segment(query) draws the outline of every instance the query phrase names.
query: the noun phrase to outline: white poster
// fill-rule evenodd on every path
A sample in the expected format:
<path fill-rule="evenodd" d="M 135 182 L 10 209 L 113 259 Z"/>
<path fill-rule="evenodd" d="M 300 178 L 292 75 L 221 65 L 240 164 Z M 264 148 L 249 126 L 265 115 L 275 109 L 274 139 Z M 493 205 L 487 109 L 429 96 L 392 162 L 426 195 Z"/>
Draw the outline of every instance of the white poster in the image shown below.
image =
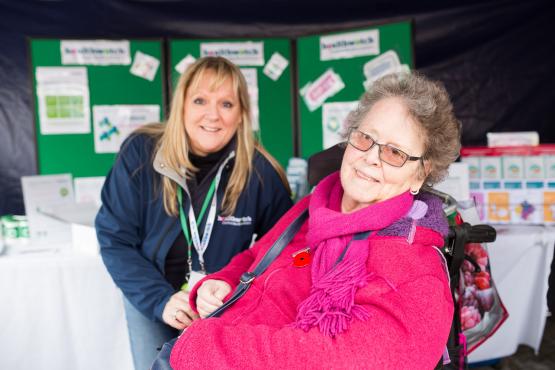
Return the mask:
<path fill-rule="evenodd" d="M 94 144 L 96 153 L 114 153 L 118 152 L 121 144 L 129 134 L 137 128 L 147 123 L 160 122 L 160 105 L 99 105 L 93 107 Z"/>
<path fill-rule="evenodd" d="M 116 41 L 104 40 L 62 40 L 60 44 L 62 64 L 93 65 L 129 65 L 131 62 L 129 41 L 125 40 Z"/>
<path fill-rule="evenodd" d="M 277 81 L 280 77 L 289 64 L 289 61 L 278 52 L 274 52 L 273 54 L 266 64 L 263 70 L 263 73 L 274 81 Z"/>
<path fill-rule="evenodd" d="M 74 202 L 71 175 L 69 174 L 58 175 L 24 176 L 21 178 L 24 202 L 29 225 L 30 236 L 34 243 L 69 243 L 71 240 L 71 228 L 69 224 L 60 221 L 49 216 L 55 208 L 61 205 L 70 205 Z"/>
<path fill-rule="evenodd" d="M 178 73 L 183 74 L 191 64 L 192 64 L 197 60 L 190 54 L 189 54 L 181 60 L 175 67 L 175 69 Z"/>
<path fill-rule="evenodd" d="M 254 131 L 260 131 L 259 122 L 259 94 L 257 72 L 257 68 L 240 68 L 241 71 L 246 79 L 248 91 L 251 107 L 251 126 Z"/>
<path fill-rule="evenodd" d="M 41 135 L 58 134 L 90 133 L 90 120 L 89 93 L 87 71 L 85 67 L 36 67 L 37 94 Z"/>
<path fill-rule="evenodd" d="M 158 59 L 150 55 L 145 54 L 139 51 L 138 50 L 135 54 L 132 66 L 131 65 L 130 73 L 132 74 L 150 81 L 153 81 L 156 75 L 160 62 Z"/>
<path fill-rule="evenodd" d="M 310 111 L 313 111 L 320 107 L 325 101 L 325 100 L 334 95 L 346 86 L 340 76 L 331 69 L 328 69 L 325 73 L 320 76 L 316 81 L 310 82 L 301 89 L 300 93 L 303 97 L 306 104 Z"/>
<path fill-rule="evenodd" d="M 322 121 L 323 143 L 323 149 L 326 149 L 345 140 L 340 135 L 346 132 L 346 119 L 349 113 L 357 107 L 359 101 L 354 101 L 352 102 L 336 102 L 323 104 L 322 109 Z"/>
<path fill-rule="evenodd" d="M 217 56 L 224 57 L 236 64 L 240 66 L 264 66 L 264 46 L 263 42 L 252 42 L 225 42 L 221 43 L 211 42 L 201 43 L 200 48 L 200 53 L 201 57 L 210 56 Z"/>
<path fill-rule="evenodd" d="M 376 55 L 380 54 L 379 30 L 370 30 L 351 32 L 328 36 L 324 36 L 320 37 L 320 60 L 323 61 L 339 59 L 345 59 L 362 56 Z"/>

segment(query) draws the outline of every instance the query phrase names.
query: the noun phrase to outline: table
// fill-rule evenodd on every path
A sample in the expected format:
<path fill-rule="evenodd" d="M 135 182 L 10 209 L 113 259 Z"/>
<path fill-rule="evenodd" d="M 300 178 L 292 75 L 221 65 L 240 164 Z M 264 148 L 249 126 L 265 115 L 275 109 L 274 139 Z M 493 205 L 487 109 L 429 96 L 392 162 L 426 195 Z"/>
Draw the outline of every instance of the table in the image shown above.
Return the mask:
<path fill-rule="evenodd" d="M 79 254 L 71 251 L 55 253 L 30 253 L 18 255 L 0 256 L 0 369 L 69 370 L 129 370 L 133 368 L 121 293 L 116 288 L 98 255 Z"/>
<path fill-rule="evenodd" d="M 531 347 L 538 353 L 544 330 L 547 310 L 547 302 L 546 297 L 551 261 L 553 257 L 555 241 L 555 226 L 543 226 L 505 225 L 495 227 L 497 231 L 497 239 L 495 243 L 489 244 L 488 250 L 490 255 L 492 274 L 500 295 L 509 313 L 509 317 L 496 333 L 472 353 L 469 357 L 469 362 L 476 362 L 509 356 L 515 353 L 519 344 L 525 344 Z"/>
<path fill-rule="evenodd" d="M 88 255 L 68 251 L 59 253 L 0 256 L 0 369 L 73 370 L 133 370 L 121 293 L 116 288 L 98 255 Z M 489 245 L 493 276 L 510 316 L 497 332 L 470 355 L 469 362 L 475 362 L 508 356 L 515 353 L 519 344 L 526 344 L 538 351 L 545 323 L 547 282 L 555 241 L 555 227 L 529 226 L 497 226 L 498 236 L 496 242 Z"/>

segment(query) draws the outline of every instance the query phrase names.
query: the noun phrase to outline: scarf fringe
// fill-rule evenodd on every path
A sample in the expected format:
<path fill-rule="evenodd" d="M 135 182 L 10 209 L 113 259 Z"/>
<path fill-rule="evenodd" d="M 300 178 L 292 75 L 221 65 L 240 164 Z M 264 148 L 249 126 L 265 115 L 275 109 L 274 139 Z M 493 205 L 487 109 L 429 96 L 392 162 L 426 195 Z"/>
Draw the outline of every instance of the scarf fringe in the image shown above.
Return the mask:
<path fill-rule="evenodd" d="M 312 288 L 310 296 L 299 305 L 295 327 L 307 331 L 314 326 L 318 326 L 321 333 L 328 336 L 333 337 L 347 330 L 353 318 L 358 320 L 365 321 L 369 318 L 369 314 L 365 308 L 354 303 L 354 297 L 357 290 L 367 285 L 369 279 L 373 274 L 367 274 L 365 261 L 357 261 L 350 263 L 343 261 L 321 278 Z"/>

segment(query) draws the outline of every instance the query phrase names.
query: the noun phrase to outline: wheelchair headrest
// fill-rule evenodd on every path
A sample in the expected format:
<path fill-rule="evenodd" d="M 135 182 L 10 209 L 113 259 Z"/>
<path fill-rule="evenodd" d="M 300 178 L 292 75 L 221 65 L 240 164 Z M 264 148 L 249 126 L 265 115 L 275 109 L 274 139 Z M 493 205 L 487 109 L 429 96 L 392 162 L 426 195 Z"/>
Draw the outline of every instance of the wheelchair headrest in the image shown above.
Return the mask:
<path fill-rule="evenodd" d="M 308 158 L 308 183 L 311 188 L 315 186 L 322 179 L 328 175 L 340 169 L 343 156 L 345 149 L 345 143 L 340 143 L 325 150 L 317 153 Z"/>

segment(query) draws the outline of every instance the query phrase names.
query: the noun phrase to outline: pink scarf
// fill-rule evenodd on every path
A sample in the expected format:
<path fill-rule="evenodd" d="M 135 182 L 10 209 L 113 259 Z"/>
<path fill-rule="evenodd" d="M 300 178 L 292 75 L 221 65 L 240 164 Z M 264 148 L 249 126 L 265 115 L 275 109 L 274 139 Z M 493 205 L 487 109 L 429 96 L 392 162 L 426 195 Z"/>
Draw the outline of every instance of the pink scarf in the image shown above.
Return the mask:
<path fill-rule="evenodd" d="M 387 200 L 373 204 L 360 210 L 347 214 L 341 213 L 341 203 L 343 192 L 338 171 L 323 179 L 314 190 L 309 205 L 309 229 L 306 236 L 308 244 L 315 252 L 312 267 L 312 286 L 310 294 L 298 307 L 297 317 L 294 326 L 307 331 L 316 325 L 324 335 L 334 337 L 347 329 L 353 319 L 366 320 L 369 314 L 363 307 L 354 303 L 354 297 L 357 290 L 365 286 L 372 275 L 368 273 L 366 266 L 369 248 L 368 240 L 353 240 L 341 262 L 335 266 L 334 265 L 346 246 L 356 233 L 368 231 L 378 231 L 390 225 L 408 213 L 414 197 L 408 192 Z"/>

